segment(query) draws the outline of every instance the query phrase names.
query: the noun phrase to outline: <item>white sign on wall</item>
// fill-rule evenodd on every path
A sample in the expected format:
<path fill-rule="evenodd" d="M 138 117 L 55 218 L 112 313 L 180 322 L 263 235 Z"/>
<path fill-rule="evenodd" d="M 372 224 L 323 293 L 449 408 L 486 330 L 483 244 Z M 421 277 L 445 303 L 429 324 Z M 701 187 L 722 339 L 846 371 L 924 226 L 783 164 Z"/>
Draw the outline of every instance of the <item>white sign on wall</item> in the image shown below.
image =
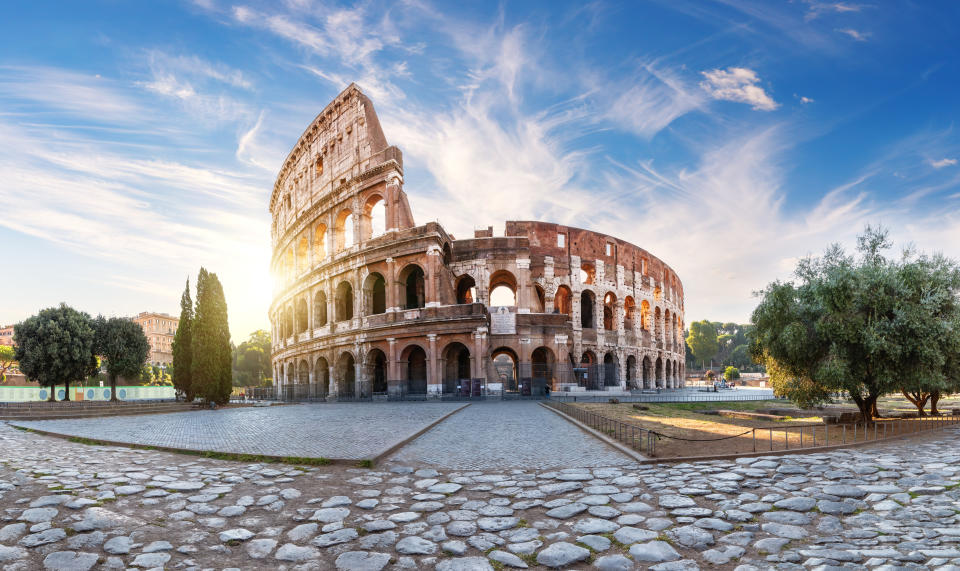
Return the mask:
<path fill-rule="evenodd" d="M 492 335 L 511 334 L 516 334 L 516 314 L 512 312 L 506 307 L 499 307 L 490 315 L 491 323 L 491 328 L 490 332 Z"/>

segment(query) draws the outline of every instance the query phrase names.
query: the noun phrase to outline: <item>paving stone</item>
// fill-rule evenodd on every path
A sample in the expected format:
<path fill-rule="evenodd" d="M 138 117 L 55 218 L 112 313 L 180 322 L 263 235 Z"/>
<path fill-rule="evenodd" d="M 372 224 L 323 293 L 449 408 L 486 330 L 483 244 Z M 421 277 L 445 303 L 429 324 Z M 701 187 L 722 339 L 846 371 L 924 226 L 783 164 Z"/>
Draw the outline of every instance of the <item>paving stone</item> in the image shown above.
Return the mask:
<path fill-rule="evenodd" d="M 629 550 L 630 555 L 633 560 L 637 562 L 648 563 L 655 563 L 678 560 L 682 557 L 669 543 L 662 541 L 652 541 L 645 543 L 632 545 Z"/>
<path fill-rule="evenodd" d="M 500 550 L 493 550 L 488 555 L 489 559 L 510 567 L 526 569 L 529 566 L 521 558 L 516 555 Z"/>
<path fill-rule="evenodd" d="M 288 542 L 279 548 L 274 555 L 275 559 L 280 561 L 299 562 L 316 559 L 320 556 L 320 552 L 316 548 L 308 546 L 298 546 Z"/>
<path fill-rule="evenodd" d="M 389 564 L 391 558 L 389 554 L 358 551 L 343 552 L 336 558 L 335 563 L 336 569 L 340 571 L 379 571 Z"/>
<path fill-rule="evenodd" d="M 115 555 L 121 555 L 128 554 L 131 550 L 134 543 L 129 537 L 123 536 L 116 536 L 106 541 L 103 548 L 107 553 Z"/>
<path fill-rule="evenodd" d="M 357 530 L 353 528 L 345 528 L 320 535 L 311 541 L 311 544 L 320 547 L 327 547 L 351 541 L 359 536 Z"/>
<path fill-rule="evenodd" d="M 92 568 L 98 562 L 98 555 L 94 553 L 67 551 L 52 552 L 44 558 L 43 563 L 44 569 L 52 571 L 86 571 Z"/>
<path fill-rule="evenodd" d="M 438 563 L 436 567 L 436 571 L 493 571 L 493 567 L 489 563 L 486 558 L 476 557 L 452 558 L 443 560 Z"/>
<path fill-rule="evenodd" d="M 437 552 L 438 548 L 437 544 L 431 541 L 415 536 L 409 536 L 398 541 L 395 547 L 398 553 L 406 555 L 431 555 Z"/>
<path fill-rule="evenodd" d="M 587 559 L 590 555 L 590 551 L 584 548 L 565 542 L 558 542 L 550 545 L 538 553 L 536 559 L 538 563 L 547 567 L 556 568 L 560 568 Z"/>
<path fill-rule="evenodd" d="M 268 557 L 278 543 L 276 539 L 267 538 L 249 540 L 245 545 L 245 549 L 248 556 L 254 559 L 262 559 Z"/>
<path fill-rule="evenodd" d="M 243 542 L 253 537 L 254 533 L 246 529 L 240 528 L 227 530 L 220 533 L 219 536 L 220 541 L 225 543 L 233 541 Z"/>
<path fill-rule="evenodd" d="M 159 552 L 155 553 L 145 553 L 136 556 L 132 563 L 132 566 L 150 569 L 162 567 L 171 559 L 171 555 L 164 552 Z"/>

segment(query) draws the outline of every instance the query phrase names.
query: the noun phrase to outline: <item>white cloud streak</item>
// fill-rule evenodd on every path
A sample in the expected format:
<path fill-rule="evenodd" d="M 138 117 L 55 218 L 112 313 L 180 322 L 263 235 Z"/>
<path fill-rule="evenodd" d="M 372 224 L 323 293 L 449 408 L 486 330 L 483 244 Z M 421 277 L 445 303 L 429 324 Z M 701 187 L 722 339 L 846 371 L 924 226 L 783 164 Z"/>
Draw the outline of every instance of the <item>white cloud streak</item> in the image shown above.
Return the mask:
<path fill-rule="evenodd" d="M 955 166 L 958 164 L 958 160 L 954 158 L 943 158 L 938 160 L 928 159 L 928 163 L 935 169 L 940 169 L 951 166 Z"/>

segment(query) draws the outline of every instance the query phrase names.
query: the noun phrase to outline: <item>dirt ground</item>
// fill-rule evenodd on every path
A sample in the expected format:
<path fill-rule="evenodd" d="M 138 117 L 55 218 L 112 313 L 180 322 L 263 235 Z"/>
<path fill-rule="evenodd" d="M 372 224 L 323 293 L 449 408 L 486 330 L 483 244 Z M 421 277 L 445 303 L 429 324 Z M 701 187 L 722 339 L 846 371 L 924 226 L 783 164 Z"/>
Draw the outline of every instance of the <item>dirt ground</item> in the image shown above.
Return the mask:
<path fill-rule="evenodd" d="M 777 421 L 733 418 L 703 414 L 707 410 L 730 410 L 753 411 L 771 408 L 791 408 L 783 401 L 668 403 L 663 404 L 645 403 L 573 403 L 574 406 L 594 414 L 653 431 L 659 434 L 655 444 L 655 455 L 659 458 L 669 458 L 786 450 L 812 446 L 815 442 L 818 446 L 856 442 L 913 432 L 930 426 L 934 421 L 930 419 L 881 420 L 865 428 L 865 424 L 825 425 L 818 416 L 805 416 Z M 647 410 L 637 410 L 633 405 L 646 406 Z M 853 408 L 841 406 L 828 408 L 832 410 Z"/>

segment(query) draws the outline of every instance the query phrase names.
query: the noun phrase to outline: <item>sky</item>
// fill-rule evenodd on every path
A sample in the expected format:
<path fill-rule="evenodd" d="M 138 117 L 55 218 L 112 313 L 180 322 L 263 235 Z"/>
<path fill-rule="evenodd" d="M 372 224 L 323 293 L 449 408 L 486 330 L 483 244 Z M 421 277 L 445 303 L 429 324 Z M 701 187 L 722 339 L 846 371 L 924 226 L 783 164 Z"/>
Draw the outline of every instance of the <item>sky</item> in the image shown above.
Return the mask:
<path fill-rule="evenodd" d="M 6 2 L 0 25 L 0 237 L 6 262 L 0 322 L 13 323 L 61 301 L 95 315 L 130 315 L 149 310 L 177 315 L 184 282 L 204 266 L 223 281 L 235 343 L 267 324 L 271 291 L 268 201 L 277 171 L 302 132 L 332 98 L 353 81 L 372 98 L 388 140 L 404 152 L 405 186 L 417 224 L 436 219 L 457 237 L 491 225 L 502 234 L 504 220 L 544 220 L 601 231 L 641 246 L 671 265 L 684 283 L 686 320 L 747 321 L 757 301 L 753 294 L 774 279 L 789 279 L 798 259 L 838 242 L 851 247 L 866 224 L 886 226 L 895 244 L 960 257 L 960 40 L 960 2 L 767 0 L 582 2 L 361 2 L 270 1 L 46 2 Z"/>

